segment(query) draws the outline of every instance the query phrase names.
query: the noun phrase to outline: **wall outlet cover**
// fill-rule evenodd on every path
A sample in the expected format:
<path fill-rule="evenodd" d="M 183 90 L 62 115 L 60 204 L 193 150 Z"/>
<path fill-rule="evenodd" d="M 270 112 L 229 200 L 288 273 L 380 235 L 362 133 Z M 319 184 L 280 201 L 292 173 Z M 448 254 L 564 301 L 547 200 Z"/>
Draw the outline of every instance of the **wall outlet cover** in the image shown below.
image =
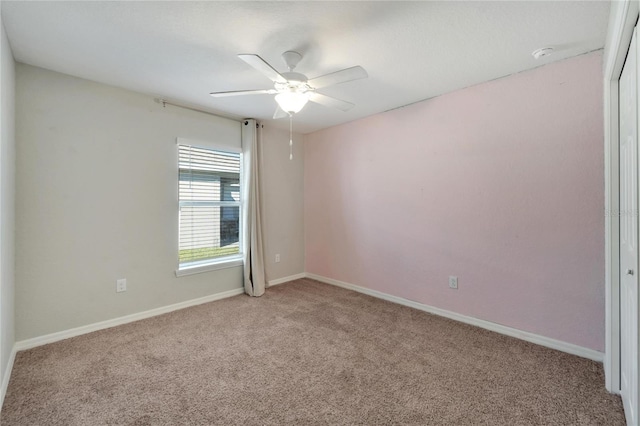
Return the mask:
<path fill-rule="evenodd" d="M 458 289 L 458 277 L 454 276 L 450 276 L 449 279 L 449 287 L 452 289 Z"/>

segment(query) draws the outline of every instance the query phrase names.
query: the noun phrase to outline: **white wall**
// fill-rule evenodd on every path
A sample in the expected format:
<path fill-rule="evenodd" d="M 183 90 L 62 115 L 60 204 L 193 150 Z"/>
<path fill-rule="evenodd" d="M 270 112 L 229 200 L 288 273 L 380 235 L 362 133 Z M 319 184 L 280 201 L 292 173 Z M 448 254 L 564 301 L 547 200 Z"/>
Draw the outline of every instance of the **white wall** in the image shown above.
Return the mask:
<path fill-rule="evenodd" d="M 302 135 L 294 133 L 294 143 L 293 160 L 289 160 L 289 131 L 277 129 L 266 123 L 261 129 L 262 177 L 262 206 L 264 214 L 265 252 L 265 264 L 267 280 L 271 281 L 299 274 L 304 272 L 304 167 L 304 147 Z M 275 263 L 275 254 L 280 254 L 280 263 Z"/>
<path fill-rule="evenodd" d="M 1 61 L 0 74 L 0 96 L 1 100 L 0 111 L 0 407 L 4 396 L 5 387 L 8 382 L 8 370 L 11 352 L 15 341 L 14 330 L 14 240 L 15 158 L 15 64 L 0 15 L 0 49 Z"/>
<path fill-rule="evenodd" d="M 242 287 L 242 268 L 238 267 L 176 278 L 174 272 L 177 266 L 177 156 L 176 137 L 208 140 L 240 146 L 240 122 L 169 106 L 164 108 L 148 96 L 18 63 L 16 95 L 17 183 L 16 212 L 16 340 L 22 340 L 147 310 Z M 117 278 L 128 278 L 128 292 L 115 293 L 115 285 Z"/>

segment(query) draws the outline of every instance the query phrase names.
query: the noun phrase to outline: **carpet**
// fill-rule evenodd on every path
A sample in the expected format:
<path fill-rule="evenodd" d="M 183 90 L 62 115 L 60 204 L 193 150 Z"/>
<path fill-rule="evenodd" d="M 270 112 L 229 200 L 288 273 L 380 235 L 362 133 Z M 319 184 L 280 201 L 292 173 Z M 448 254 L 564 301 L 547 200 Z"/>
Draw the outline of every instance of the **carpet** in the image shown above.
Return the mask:
<path fill-rule="evenodd" d="M 253 298 L 242 295 L 61 341 L 18 353 L 0 417 L 1 425 L 305 425 L 338 424 L 384 425 L 395 424 L 420 425 L 624 425 L 624 415 L 620 398 L 605 391 L 603 369 L 599 363 L 312 280 L 304 279 L 270 288 L 263 297 Z"/>

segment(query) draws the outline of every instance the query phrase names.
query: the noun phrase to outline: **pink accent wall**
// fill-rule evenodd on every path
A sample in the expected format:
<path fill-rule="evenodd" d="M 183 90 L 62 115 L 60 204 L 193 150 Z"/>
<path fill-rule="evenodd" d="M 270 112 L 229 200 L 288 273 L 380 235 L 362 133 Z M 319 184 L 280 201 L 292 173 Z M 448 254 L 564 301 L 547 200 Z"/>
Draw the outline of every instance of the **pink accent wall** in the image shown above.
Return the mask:
<path fill-rule="evenodd" d="M 306 271 L 485 320 L 601 351 L 604 347 L 604 203 L 602 53 L 596 52 L 471 87 L 420 103 L 307 135 L 305 139 L 305 231 Z M 448 275 L 459 276 L 459 290 L 448 289 Z"/>

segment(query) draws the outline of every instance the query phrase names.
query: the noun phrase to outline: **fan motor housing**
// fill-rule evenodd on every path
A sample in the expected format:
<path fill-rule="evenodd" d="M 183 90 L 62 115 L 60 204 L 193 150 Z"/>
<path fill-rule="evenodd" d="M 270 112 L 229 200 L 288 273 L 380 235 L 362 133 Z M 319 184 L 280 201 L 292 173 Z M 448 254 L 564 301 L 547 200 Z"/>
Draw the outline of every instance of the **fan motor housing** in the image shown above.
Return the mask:
<path fill-rule="evenodd" d="M 306 83 L 308 80 L 306 76 L 300 73 L 294 72 L 288 72 L 284 73 L 281 73 L 282 76 L 290 82 L 295 82 Z"/>
<path fill-rule="evenodd" d="M 277 91 L 281 93 L 283 92 L 287 92 L 304 93 L 312 89 L 307 83 L 307 77 L 303 74 L 292 72 L 288 72 L 280 74 L 288 81 L 285 83 L 275 82 L 274 86 Z"/>

